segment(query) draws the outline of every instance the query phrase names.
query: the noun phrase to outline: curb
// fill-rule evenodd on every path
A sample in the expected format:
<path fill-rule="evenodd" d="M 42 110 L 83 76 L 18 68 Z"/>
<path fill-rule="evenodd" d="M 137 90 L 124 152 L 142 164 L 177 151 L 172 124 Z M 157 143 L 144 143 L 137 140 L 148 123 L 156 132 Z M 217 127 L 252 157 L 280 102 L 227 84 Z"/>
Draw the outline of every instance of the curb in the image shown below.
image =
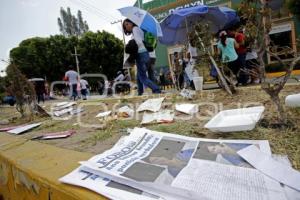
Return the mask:
<path fill-rule="evenodd" d="M 78 161 L 86 160 L 92 156 L 91 154 L 78 152 L 60 148 L 45 144 L 28 140 L 21 139 L 4 133 L 0 133 L 0 199 L 3 200 L 35 199 L 44 200 L 76 200 L 80 199 L 87 200 L 105 200 L 106 198 L 98 194 L 83 188 L 60 183 L 58 179 L 73 170 L 79 166 Z"/>

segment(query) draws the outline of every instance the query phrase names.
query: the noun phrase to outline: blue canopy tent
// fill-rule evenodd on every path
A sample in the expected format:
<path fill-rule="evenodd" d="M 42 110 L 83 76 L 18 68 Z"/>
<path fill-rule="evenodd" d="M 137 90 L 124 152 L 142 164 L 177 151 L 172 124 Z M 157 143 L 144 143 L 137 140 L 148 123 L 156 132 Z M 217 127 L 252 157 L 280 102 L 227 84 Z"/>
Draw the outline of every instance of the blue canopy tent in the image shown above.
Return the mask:
<path fill-rule="evenodd" d="M 221 30 L 239 22 L 239 18 L 235 10 L 225 7 L 210 6 L 202 5 L 198 6 L 192 7 L 176 10 L 162 21 L 160 25 L 162 30 L 163 36 L 159 39 L 162 44 L 168 45 L 172 45 L 186 43 L 188 38 L 187 34 L 189 30 L 192 30 L 194 25 L 201 22 L 209 24 L 210 30 L 213 34 Z"/>

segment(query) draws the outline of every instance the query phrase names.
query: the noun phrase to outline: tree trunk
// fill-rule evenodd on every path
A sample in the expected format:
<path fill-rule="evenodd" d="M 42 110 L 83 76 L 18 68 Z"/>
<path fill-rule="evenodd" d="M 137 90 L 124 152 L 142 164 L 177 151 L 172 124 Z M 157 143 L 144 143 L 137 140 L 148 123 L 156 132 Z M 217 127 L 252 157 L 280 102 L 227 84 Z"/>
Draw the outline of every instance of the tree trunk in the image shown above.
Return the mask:
<path fill-rule="evenodd" d="M 280 100 L 279 95 L 279 93 L 275 93 L 275 92 L 272 94 L 273 95 L 269 94 L 276 107 L 279 121 L 279 123 L 283 125 L 287 125 L 287 116 L 284 109 L 283 105 Z"/>
<path fill-rule="evenodd" d="M 228 94 L 233 95 L 233 93 L 226 81 L 217 64 L 212 56 L 209 51 L 209 49 L 208 51 L 203 43 L 202 39 L 197 31 L 195 31 L 196 34 L 200 43 L 205 52 L 206 51 L 208 55 L 210 60 L 214 66 L 224 87 L 224 88 L 227 92 Z"/>

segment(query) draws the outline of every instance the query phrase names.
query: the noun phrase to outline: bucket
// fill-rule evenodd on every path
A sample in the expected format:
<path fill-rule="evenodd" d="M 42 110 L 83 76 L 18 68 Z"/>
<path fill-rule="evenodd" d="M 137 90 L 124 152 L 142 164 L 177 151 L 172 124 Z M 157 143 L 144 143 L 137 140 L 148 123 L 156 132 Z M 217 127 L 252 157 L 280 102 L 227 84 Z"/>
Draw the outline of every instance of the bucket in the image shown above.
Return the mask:
<path fill-rule="evenodd" d="M 196 92 L 197 91 L 199 91 L 203 89 L 203 77 L 199 76 L 198 77 L 194 77 L 193 80 Z"/>

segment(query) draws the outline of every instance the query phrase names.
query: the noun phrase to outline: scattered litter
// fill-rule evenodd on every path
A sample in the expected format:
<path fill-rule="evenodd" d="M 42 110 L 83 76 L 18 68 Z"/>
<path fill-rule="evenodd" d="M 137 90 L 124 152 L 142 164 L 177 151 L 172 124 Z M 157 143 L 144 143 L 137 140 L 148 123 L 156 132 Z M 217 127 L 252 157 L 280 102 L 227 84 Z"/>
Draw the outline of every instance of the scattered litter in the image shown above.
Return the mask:
<path fill-rule="evenodd" d="M 78 104 L 75 102 L 70 102 L 66 104 L 62 104 L 64 105 L 58 107 L 54 107 L 54 110 L 62 110 L 66 108 L 68 108 L 72 106 Z"/>
<path fill-rule="evenodd" d="M 297 190 L 300 191 L 300 172 L 282 163 L 277 161 L 270 156 L 267 155 L 259 150 L 256 146 L 252 145 L 248 147 L 237 152 L 238 154 L 255 168 L 257 169 L 264 174 L 279 182 Z"/>
<path fill-rule="evenodd" d="M 285 102 L 286 106 L 293 107 L 300 107 L 300 94 L 292 94 L 294 95 L 289 95 L 285 98 Z"/>
<path fill-rule="evenodd" d="M 75 110 L 70 111 L 70 115 L 75 115 L 80 113 L 84 111 L 84 109 L 80 108 L 76 108 L 78 109 L 73 109 Z"/>
<path fill-rule="evenodd" d="M 71 108 L 68 108 L 61 110 L 53 112 L 54 116 L 59 117 L 65 114 L 69 113 L 73 111 L 73 110 L 72 106 Z"/>
<path fill-rule="evenodd" d="M 184 90 L 181 90 L 180 95 L 185 98 L 189 99 L 193 99 L 196 93 L 195 91 L 186 89 L 182 89 Z"/>
<path fill-rule="evenodd" d="M 36 127 L 40 126 L 42 124 L 40 123 L 33 123 L 35 124 L 31 124 L 23 126 L 7 131 L 7 132 L 15 134 L 20 134 L 25 132 Z"/>
<path fill-rule="evenodd" d="M 77 126 L 78 124 L 79 123 L 74 123 L 73 126 Z"/>
<path fill-rule="evenodd" d="M 246 131 L 254 129 L 256 124 L 259 120 L 265 108 L 264 106 L 258 106 L 256 107 L 243 108 L 239 109 L 225 110 L 220 112 L 211 119 L 204 127 L 209 129 L 212 131 L 228 132 L 241 131 Z"/>
<path fill-rule="evenodd" d="M 15 129 L 23 126 L 18 125 L 20 126 L 14 126 L 2 128 L 1 127 L 0 132 L 4 132 L 14 129 Z"/>
<path fill-rule="evenodd" d="M 144 102 L 138 107 L 137 112 L 145 111 L 149 111 L 156 112 L 160 110 L 162 103 L 163 102 L 165 98 L 163 97 L 161 98 L 149 99 Z"/>
<path fill-rule="evenodd" d="M 215 199 L 233 200 L 248 199 L 285 199 L 285 193 L 281 184 L 265 175 L 252 167 L 249 163 L 237 154 L 238 151 L 254 145 L 267 155 L 271 157 L 271 151 L 268 140 L 228 140 L 206 139 L 188 137 L 181 135 L 153 131 L 142 128 L 136 128 L 131 131 L 129 135 L 121 137 L 119 141 L 110 149 L 101 154 L 96 155 L 86 161 L 81 161 L 81 166 L 65 176 L 59 179 L 61 182 L 84 187 L 97 192 L 111 199 L 139 199 L 144 200 L 148 197 L 153 200 L 156 199 Z M 123 188 L 127 188 L 131 186 L 130 190 Z"/>
<path fill-rule="evenodd" d="M 198 112 L 199 110 L 198 105 L 196 104 L 176 104 L 175 106 L 175 110 L 176 110 L 183 113 L 187 114 L 192 115 Z"/>
<path fill-rule="evenodd" d="M 132 117 L 134 114 L 134 110 L 127 106 L 124 106 L 118 109 L 118 116 L 120 117 L 129 118 L 127 117 Z"/>
<path fill-rule="evenodd" d="M 66 131 L 58 132 L 54 133 L 50 133 L 39 136 L 32 138 L 32 140 L 43 140 L 58 139 L 66 138 L 76 133 L 74 130 L 70 130 Z"/>
<path fill-rule="evenodd" d="M 65 102 L 67 101 L 63 102 L 60 102 L 54 105 L 57 107 L 60 107 L 65 105 L 69 103 L 70 102 Z"/>
<path fill-rule="evenodd" d="M 102 118 L 109 116 L 112 112 L 113 111 L 105 111 L 107 112 L 102 112 L 97 114 L 96 117 L 99 118 L 97 117 Z"/>
<path fill-rule="evenodd" d="M 174 112 L 171 110 L 164 110 L 157 112 L 153 113 L 149 113 L 145 112 L 143 116 L 143 118 L 141 124 L 157 123 L 170 123 L 174 121 Z"/>

